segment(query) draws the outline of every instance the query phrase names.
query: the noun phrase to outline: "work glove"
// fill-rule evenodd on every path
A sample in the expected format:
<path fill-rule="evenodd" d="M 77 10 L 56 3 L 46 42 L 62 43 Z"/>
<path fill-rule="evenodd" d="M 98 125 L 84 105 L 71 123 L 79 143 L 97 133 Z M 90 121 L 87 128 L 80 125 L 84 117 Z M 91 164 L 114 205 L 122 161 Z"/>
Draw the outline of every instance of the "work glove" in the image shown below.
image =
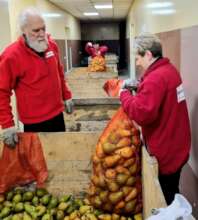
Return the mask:
<path fill-rule="evenodd" d="M 139 81 L 134 79 L 129 79 L 131 78 L 124 80 L 121 87 L 122 89 L 137 90 L 138 84 L 139 86 Z"/>
<path fill-rule="evenodd" d="M 136 93 L 137 89 L 138 85 L 139 85 L 139 81 L 138 80 L 130 79 L 131 78 L 124 80 L 121 86 L 121 88 L 119 92 L 119 97 L 122 91 L 130 90 L 131 92 L 135 91 Z"/>
<path fill-rule="evenodd" d="M 70 114 L 74 111 L 74 104 L 72 100 L 73 99 L 69 99 L 65 101 L 65 108 L 67 113 Z"/>
<path fill-rule="evenodd" d="M 2 131 L 2 139 L 4 143 L 5 144 L 9 147 L 14 149 L 19 140 L 18 141 L 17 129 L 15 127 L 12 127 L 4 129 Z"/>

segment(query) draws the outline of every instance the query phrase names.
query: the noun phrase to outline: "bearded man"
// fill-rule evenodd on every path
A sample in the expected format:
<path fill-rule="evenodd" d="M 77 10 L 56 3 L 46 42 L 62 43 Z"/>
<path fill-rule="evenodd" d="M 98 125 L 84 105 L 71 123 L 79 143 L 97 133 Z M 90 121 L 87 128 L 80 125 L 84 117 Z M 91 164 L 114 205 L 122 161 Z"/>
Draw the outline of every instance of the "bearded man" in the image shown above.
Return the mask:
<path fill-rule="evenodd" d="M 21 35 L 18 40 L 7 47 L 0 56 L 0 124 L 2 129 L 3 139 L 7 146 L 14 147 L 18 141 L 17 130 L 15 127 L 10 103 L 12 91 L 15 92 L 19 120 L 24 124 L 24 132 L 48 132 L 65 131 L 65 126 L 63 116 L 63 110 L 66 109 L 67 113 L 72 113 L 73 109 L 72 96 L 70 91 L 66 85 L 62 66 L 60 62 L 57 45 L 46 32 L 45 22 L 39 11 L 35 8 L 29 8 L 24 10 L 19 17 L 19 24 L 21 32 Z"/>

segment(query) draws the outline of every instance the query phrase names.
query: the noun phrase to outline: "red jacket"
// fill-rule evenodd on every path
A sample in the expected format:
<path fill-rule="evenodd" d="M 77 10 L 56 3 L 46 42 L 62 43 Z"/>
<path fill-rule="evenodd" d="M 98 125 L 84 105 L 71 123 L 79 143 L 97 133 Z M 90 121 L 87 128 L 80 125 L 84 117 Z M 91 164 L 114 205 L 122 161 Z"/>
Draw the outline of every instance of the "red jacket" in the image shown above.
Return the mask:
<path fill-rule="evenodd" d="M 129 91 L 122 91 L 120 98 L 123 107 L 128 116 L 139 124 L 142 128 L 142 132 L 149 152 L 157 158 L 159 165 L 160 174 L 170 174 L 176 172 L 188 159 L 191 142 L 189 118 L 185 99 L 181 84 L 182 84 L 180 75 L 167 58 L 162 58 L 155 62 L 147 69 L 138 88 L 136 96 L 132 96 Z"/>
<path fill-rule="evenodd" d="M 91 56 L 93 57 L 91 58 L 93 58 L 98 55 L 100 55 L 104 57 L 106 52 L 108 51 L 108 47 L 106 46 L 100 46 L 98 50 L 97 51 L 94 47 L 87 45 L 89 44 L 86 44 L 85 49 L 87 53 Z"/>
<path fill-rule="evenodd" d="M 23 36 L 19 40 L 7 47 L 0 57 L 0 124 L 3 129 L 14 125 L 13 116 L 11 112 L 10 99 L 12 89 L 15 91 L 17 103 L 17 108 L 20 121 L 26 124 L 37 123 L 50 119 L 62 112 L 64 108 L 63 100 L 70 99 L 71 97 L 71 93 L 66 86 L 65 83 L 63 71 L 59 58 L 57 45 L 53 40 L 49 38 L 49 45 L 44 57 L 41 57 L 32 50 L 26 46 Z"/>

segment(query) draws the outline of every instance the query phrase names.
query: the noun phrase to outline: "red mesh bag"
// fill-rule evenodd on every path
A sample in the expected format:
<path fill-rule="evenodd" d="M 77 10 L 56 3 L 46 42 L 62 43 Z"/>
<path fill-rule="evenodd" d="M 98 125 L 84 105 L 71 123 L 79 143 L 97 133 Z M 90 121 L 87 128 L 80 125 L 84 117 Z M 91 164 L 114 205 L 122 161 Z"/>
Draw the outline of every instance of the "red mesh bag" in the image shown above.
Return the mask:
<path fill-rule="evenodd" d="M 0 193 L 4 193 L 11 188 L 19 185 L 23 185 L 31 182 L 36 181 L 38 186 L 42 186 L 42 185 L 47 178 L 48 174 L 47 168 L 42 149 L 41 143 L 37 134 L 31 133 L 19 133 L 19 142 L 14 149 L 11 149 L 4 144 L 3 149 L 2 155 L 0 159 Z"/>
<path fill-rule="evenodd" d="M 140 131 L 124 112 L 121 106 L 107 125 L 99 139 L 94 153 L 92 159 L 93 163 L 93 167 L 90 186 L 88 192 L 88 198 L 93 206 L 108 212 L 129 215 L 141 212 L 142 208 L 141 176 L 140 149 L 141 146 Z M 104 87 L 112 89 L 114 87 L 118 91 L 120 90 L 116 87 L 121 85 L 120 82 L 116 82 L 115 79 L 107 82 Z M 112 81 L 114 85 L 110 85 Z"/>

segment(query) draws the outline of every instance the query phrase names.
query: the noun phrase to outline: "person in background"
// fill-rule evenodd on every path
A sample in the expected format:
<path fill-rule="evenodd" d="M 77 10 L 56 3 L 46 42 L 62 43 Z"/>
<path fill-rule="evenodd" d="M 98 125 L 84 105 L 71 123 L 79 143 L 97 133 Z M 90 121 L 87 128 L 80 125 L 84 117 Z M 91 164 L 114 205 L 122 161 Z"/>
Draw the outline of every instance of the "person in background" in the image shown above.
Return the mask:
<path fill-rule="evenodd" d="M 135 39 L 135 52 L 136 66 L 142 67 L 144 71 L 143 75 L 137 87 L 137 92 L 134 96 L 127 88 L 132 88 L 134 81 L 130 80 L 125 80 L 120 91 L 120 100 L 123 108 L 127 115 L 141 126 L 145 145 L 149 153 L 157 158 L 159 165 L 159 181 L 167 203 L 169 205 L 174 199 L 175 194 L 179 192 L 179 181 L 182 168 L 189 158 L 189 154 L 191 143 L 191 139 L 190 126 L 186 102 L 181 78 L 180 74 L 170 62 L 168 58 L 164 58 L 162 54 L 162 46 L 160 40 L 155 35 L 149 34 L 142 34 Z"/>
<path fill-rule="evenodd" d="M 66 109 L 67 113 L 72 113 L 73 109 L 72 95 L 65 82 L 63 68 L 60 62 L 58 47 L 53 39 L 46 32 L 46 27 L 45 22 L 39 11 L 35 8 L 28 8 L 22 12 L 19 18 L 19 24 L 21 32 L 21 35 L 18 40 L 7 47 L 0 56 L 0 123 L 2 130 L 2 137 L 4 142 L 7 146 L 14 147 L 18 141 L 17 130 L 15 127 L 10 103 L 13 90 L 15 93 L 19 120 L 24 124 L 24 132 L 48 132 L 65 131 L 65 126 L 63 116 L 63 110 Z"/>
<path fill-rule="evenodd" d="M 108 51 L 108 47 L 103 45 L 104 46 L 99 46 L 99 44 L 97 43 L 93 44 L 90 42 L 88 42 L 85 47 L 86 52 L 93 58 L 97 56 L 102 56 L 104 57 L 106 52 Z"/>

